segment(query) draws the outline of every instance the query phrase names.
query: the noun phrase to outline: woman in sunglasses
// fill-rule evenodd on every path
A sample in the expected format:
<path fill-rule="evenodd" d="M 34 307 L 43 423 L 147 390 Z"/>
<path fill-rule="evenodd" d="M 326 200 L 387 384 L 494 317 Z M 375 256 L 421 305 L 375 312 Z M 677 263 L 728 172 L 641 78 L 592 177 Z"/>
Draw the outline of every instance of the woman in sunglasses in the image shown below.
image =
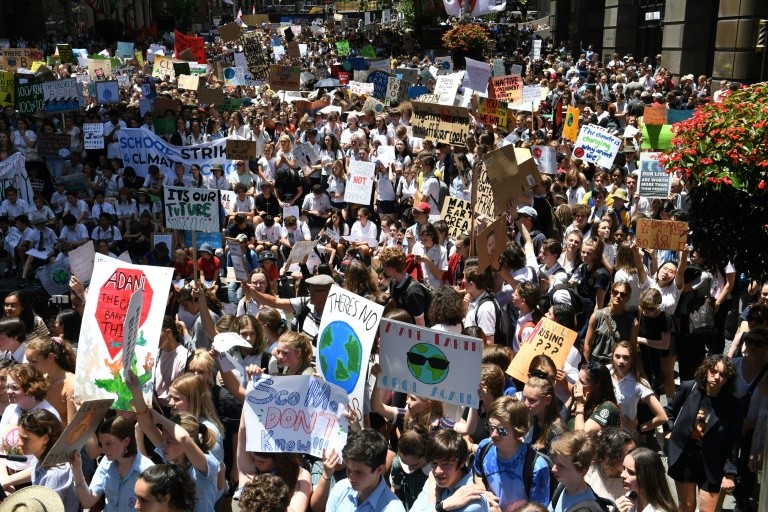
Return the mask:
<path fill-rule="evenodd" d="M 760 327 L 768 327 L 768 301 L 761 299 L 758 302 L 747 307 L 742 314 L 742 320 L 732 342 L 728 352 L 729 357 L 736 357 L 741 351 L 743 341 L 742 337 L 748 333 L 752 329 Z M 768 281 L 762 287 L 768 291 Z"/>
<path fill-rule="evenodd" d="M 631 285 L 623 280 L 611 285 L 610 302 L 607 307 L 596 310 L 589 319 L 585 340 L 584 354 L 587 361 L 595 361 L 605 365 L 611 363 L 611 351 L 614 345 L 620 341 L 628 341 L 632 347 L 636 347 L 639 330 L 639 321 L 626 309 L 632 294 Z"/>
<path fill-rule="evenodd" d="M 592 362 L 581 365 L 579 372 L 579 379 L 573 389 L 573 396 L 565 405 L 570 414 L 567 426 L 572 430 L 583 430 L 589 432 L 597 432 L 606 427 L 610 426 L 619 427 L 621 422 L 621 413 L 615 395 L 611 374 L 607 367 L 599 363 Z"/>

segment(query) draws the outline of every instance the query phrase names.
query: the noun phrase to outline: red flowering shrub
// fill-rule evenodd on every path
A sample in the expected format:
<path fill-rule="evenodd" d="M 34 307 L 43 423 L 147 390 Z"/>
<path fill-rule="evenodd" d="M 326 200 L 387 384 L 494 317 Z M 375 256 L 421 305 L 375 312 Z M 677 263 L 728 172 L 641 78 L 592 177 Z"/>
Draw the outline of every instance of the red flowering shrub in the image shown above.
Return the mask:
<path fill-rule="evenodd" d="M 490 47 L 491 43 L 491 39 L 489 38 L 487 29 L 479 25 L 471 23 L 461 23 L 453 27 L 443 34 L 442 38 L 443 46 L 453 51 L 461 51 L 465 52 L 480 51 Z"/>

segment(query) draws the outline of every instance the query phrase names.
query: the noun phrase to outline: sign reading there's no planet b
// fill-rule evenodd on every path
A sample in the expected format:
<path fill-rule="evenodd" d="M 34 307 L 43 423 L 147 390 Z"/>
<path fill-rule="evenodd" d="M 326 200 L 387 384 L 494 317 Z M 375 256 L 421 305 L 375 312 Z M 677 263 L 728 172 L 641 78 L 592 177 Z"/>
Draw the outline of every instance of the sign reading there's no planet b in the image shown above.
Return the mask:
<path fill-rule="evenodd" d="M 362 413 L 368 362 L 383 310 L 382 306 L 333 284 L 328 296 L 323 312 L 317 340 L 317 368 L 325 380 L 342 388 L 349 395 L 349 407 L 354 408 L 360 417 Z"/>
<path fill-rule="evenodd" d="M 190 230 L 211 233 L 219 233 L 219 209 L 220 200 L 217 190 L 168 186 L 163 186 L 163 200 L 165 227 L 171 229 Z"/>
<path fill-rule="evenodd" d="M 479 339 L 442 331 L 438 331 L 383 318 L 380 325 L 380 356 L 381 372 L 378 377 L 378 384 L 380 388 L 411 394 L 430 399 L 465 407 L 478 408 L 479 404 L 478 389 L 480 382 L 483 342 Z"/>

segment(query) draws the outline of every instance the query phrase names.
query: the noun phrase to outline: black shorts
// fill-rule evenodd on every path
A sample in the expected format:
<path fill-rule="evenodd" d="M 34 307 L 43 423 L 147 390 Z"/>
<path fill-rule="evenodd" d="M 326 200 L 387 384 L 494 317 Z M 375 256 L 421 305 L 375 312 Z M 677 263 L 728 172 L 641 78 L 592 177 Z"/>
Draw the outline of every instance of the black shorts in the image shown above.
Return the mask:
<path fill-rule="evenodd" d="M 689 440 L 680 456 L 673 466 L 669 467 L 668 474 L 673 480 L 683 483 L 694 483 L 701 489 L 710 493 L 718 493 L 720 490 L 722 475 L 718 481 L 712 481 L 708 479 L 702 460 L 702 448 L 700 443 L 694 440 Z"/>

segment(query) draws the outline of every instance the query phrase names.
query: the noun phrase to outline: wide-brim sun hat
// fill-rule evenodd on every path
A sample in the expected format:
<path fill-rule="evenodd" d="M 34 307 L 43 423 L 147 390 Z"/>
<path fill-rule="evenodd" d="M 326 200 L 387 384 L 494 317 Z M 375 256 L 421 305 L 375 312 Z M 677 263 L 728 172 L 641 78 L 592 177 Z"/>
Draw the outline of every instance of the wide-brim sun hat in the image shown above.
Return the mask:
<path fill-rule="evenodd" d="M 0 505 L 0 512 L 65 512 L 65 508 L 59 495 L 52 489 L 42 486 L 29 486 L 14 492 L 5 498 Z"/>

